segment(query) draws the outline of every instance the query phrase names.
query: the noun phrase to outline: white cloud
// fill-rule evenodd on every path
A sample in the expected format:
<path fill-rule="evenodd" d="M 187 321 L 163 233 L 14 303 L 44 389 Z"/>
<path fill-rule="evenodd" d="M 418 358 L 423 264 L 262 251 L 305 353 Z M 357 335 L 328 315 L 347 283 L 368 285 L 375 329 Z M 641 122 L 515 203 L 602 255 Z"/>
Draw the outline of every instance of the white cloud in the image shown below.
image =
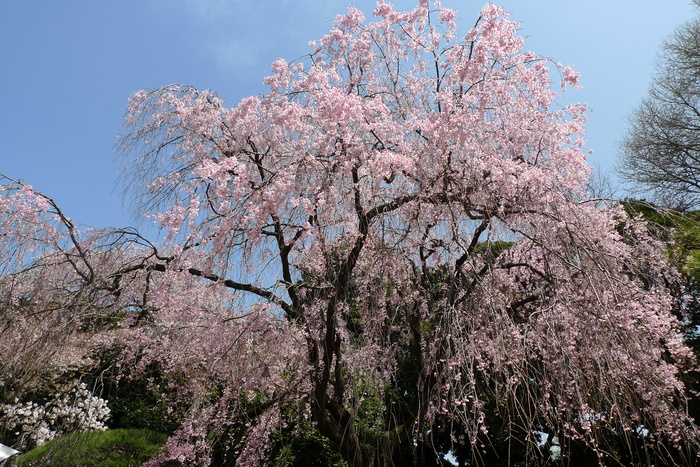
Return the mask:
<path fill-rule="evenodd" d="M 265 67 L 279 56 L 294 59 L 306 52 L 305 44 L 310 40 L 319 38 L 311 31 L 320 31 L 323 35 L 329 28 L 327 22 L 346 7 L 338 8 L 337 4 L 315 0 L 261 0 L 257 1 L 239 0 L 153 0 L 159 8 L 165 8 L 174 13 L 191 26 L 193 33 L 190 42 L 214 60 L 227 71 L 236 73 L 251 67 Z M 284 55 L 292 48 L 298 54 L 292 57 Z"/>

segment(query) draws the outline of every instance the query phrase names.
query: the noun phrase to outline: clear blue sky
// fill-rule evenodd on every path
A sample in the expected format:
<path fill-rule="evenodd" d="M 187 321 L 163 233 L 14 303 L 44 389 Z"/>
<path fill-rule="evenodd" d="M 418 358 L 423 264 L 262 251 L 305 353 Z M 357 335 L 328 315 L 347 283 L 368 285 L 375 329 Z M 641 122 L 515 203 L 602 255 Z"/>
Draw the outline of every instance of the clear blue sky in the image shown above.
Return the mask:
<path fill-rule="evenodd" d="M 71 218 L 98 227 L 131 224 L 131 214 L 122 207 L 113 157 L 115 140 L 129 95 L 140 89 L 180 82 L 217 91 L 232 107 L 244 96 L 265 92 L 261 79 L 269 73 L 269 64 L 279 56 L 293 60 L 307 52 L 307 42 L 325 35 L 335 14 L 346 11 L 348 0 L 27 0 L 0 0 L 0 172 L 23 180 L 56 199 Z M 504 0 L 496 3 L 512 13 L 511 18 L 521 22 L 521 33 L 528 37 L 525 47 L 581 71 L 584 91 L 568 92 L 567 100 L 589 103 L 588 147 L 595 151 L 591 162 L 608 170 L 614 162 L 617 144 L 626 130 L 625 119 L 646 93 L 658 46 L 675 28 L 696 13 L 688 0 Z M 443 0 L 443 5 L 460 10 L 463 30 L 472 25 L 483 2 L 474 0 Z M 374 0 L 357 0 L 353 4 L 369 13 L 375 8 Z M 396 9 L 410 9 L 417 2 L 410 0 L 396 0 Z"/>

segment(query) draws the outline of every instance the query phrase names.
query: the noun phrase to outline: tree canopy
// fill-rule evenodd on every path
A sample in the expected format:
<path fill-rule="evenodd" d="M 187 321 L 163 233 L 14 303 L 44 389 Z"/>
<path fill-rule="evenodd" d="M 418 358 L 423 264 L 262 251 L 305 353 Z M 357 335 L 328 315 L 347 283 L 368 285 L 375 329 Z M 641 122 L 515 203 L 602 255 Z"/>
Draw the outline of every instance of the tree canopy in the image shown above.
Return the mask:
<path fill-rule="evenodd" d="M 283 456 L 285 443 L 324 445 L 350 466 L 439 464 L 451 455 L 463 463 L 492 465 L 548 461 L 554 444 L 567 460 L 578 453 L 589 462 L 691 462 L 698 443 L 697 427 L 687 412 L 688 395 L 682 377 L 697 364 L 684 340 L 668 286 L 679 279 L 645 224 L 618 207 L 602 210 L 586 195 L 590 172 L 583 149 L 585 105 L 558 106 L 552 75 L 562 87 L 578 87 L 578 73 L 522 48 L 523 40 L 503 10 L 488 3 L 464 37 L 457 34 L 456 11 L 421 0 L 414 11 L 400 12 L 379 1 L 373 23 L 354 7 L 337 17 L 330 33 L 311 45 L 310 54 L 295 62 L 278 59 L 265 81 L 271 90 L 228 109 L 215 93 L 179 84 L 138 92 L 131 98 L 119 151 L 133 205 L 158 223 L 165 239 L 152 242 L 133 229 L 79 230 L 51 199 L 20 183 L 8 183 L 1 203 L 3 271 L 1 282 L 10 324 L 3 332 L 30 339 L 15 322 L 39 316 L 52 310 L 74 323 L 72 330 L 96 339 L 80 355 L 99 347 L 118 350 L 117 364 L 130 374 L 158 374 L 154 385 L 174 399 L 179 426 L 152 465 L 168 460 L 199 465 L 264 465 Z"/>

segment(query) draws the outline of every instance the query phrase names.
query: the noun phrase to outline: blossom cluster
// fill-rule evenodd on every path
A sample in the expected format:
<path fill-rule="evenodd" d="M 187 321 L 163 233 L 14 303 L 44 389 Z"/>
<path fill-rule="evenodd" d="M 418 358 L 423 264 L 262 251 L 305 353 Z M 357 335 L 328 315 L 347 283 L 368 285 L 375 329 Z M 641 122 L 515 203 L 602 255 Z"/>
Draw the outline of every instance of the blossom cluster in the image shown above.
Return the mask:
<path fill-rule="evenodd" d="M 0 404 L 0 426 L 6 430 L 13 430 L 15 435 L 19 437 L 19 447 L 24 449 L 34 446 L 39 446 L 61 434 L 75 431 L 104 430 L 108 429 L 105 423 L 110 418 L 110 410 L 105 400 L 93 394 L 88 389 L 86 383 L 80 382 L 67 391 L 57 395 L 52 399 L 44 403 L 15 401 L 11 404 Z"/>

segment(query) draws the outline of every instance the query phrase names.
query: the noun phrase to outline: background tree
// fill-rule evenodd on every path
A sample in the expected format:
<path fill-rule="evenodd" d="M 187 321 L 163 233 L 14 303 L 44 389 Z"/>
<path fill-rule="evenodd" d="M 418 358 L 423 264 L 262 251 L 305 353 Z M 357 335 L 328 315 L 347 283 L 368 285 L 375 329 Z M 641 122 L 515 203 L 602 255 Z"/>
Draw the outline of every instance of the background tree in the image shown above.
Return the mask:
<path fill-rule="evenodd" d="M 281 435 L 339 454 L 348 465 L 440 464 L 448 453 L 473 464 L 547 463 L 550 455 L 541 449 L 541 437 L 558 438 L 563 457 L 581 453 L 603 464 L 609 458 L 636 463 L 692 462 L 698 443 L 697 426 L 687 414 L 687 396 L 682 377 L 696 362 L 685 344 L 667 285 L 678 278 L 642 222 L 628 218 L 620 207 L 601 211 L 586 197 L 590 171 L 582 152 L 585 105 L 558 106 L 550 75 L 560 74 L 562 87 L 577 86 L 578 73 L 522 49 L 523 40 L 503 10 L 488 3 L 474 27 L 458 38 L 454 11 L 422 0 L 414 11 L 400 12 L 380 1 L 372 23 L 352 6 L 300 62 L 275 61 L 267 93 L 228 109 L 214 93 L 178 84 L 139 92 L 131 100 L 121 146 L 129 189 L 138 209 L 158 221 L 165 239 L 153 244 L 129 229 L 80 233 L 29 187 L 15 187 L 8 196 L 25 207 L 1 211 L 12 227 L 7 238 L 27 246 L 52 222 L 60 227 L 40 255 L 18 257 L 6 276 L 31 282 L 31 271 L 61 264 L 74 282 L 64 292 L 102 299 L 100 310 L 120 310 L 115 327 L 92 327 L 107 344 L 122 349 L 119 363 L 135 374 L 156 368 L 165 394 L 177 394 L 181 424 L 153 465 L 166 460 L 199 465 L 263 465 L 287 455 Z M 39 310 L 48 302 L 37 294 Z"/>
<path fill-rule="evenodd" d="M 648 95 L 631 117 L 629 131 L 622 144 L 619 166 L 620 175 L 641 193 L 651 193 L 655 202 L 668 208 L 700 208 L 700 18 L 694 18 L 678 29 L 672 37 L 663 44 L 658 64 L 658 71 L 652 82 Z"/>

